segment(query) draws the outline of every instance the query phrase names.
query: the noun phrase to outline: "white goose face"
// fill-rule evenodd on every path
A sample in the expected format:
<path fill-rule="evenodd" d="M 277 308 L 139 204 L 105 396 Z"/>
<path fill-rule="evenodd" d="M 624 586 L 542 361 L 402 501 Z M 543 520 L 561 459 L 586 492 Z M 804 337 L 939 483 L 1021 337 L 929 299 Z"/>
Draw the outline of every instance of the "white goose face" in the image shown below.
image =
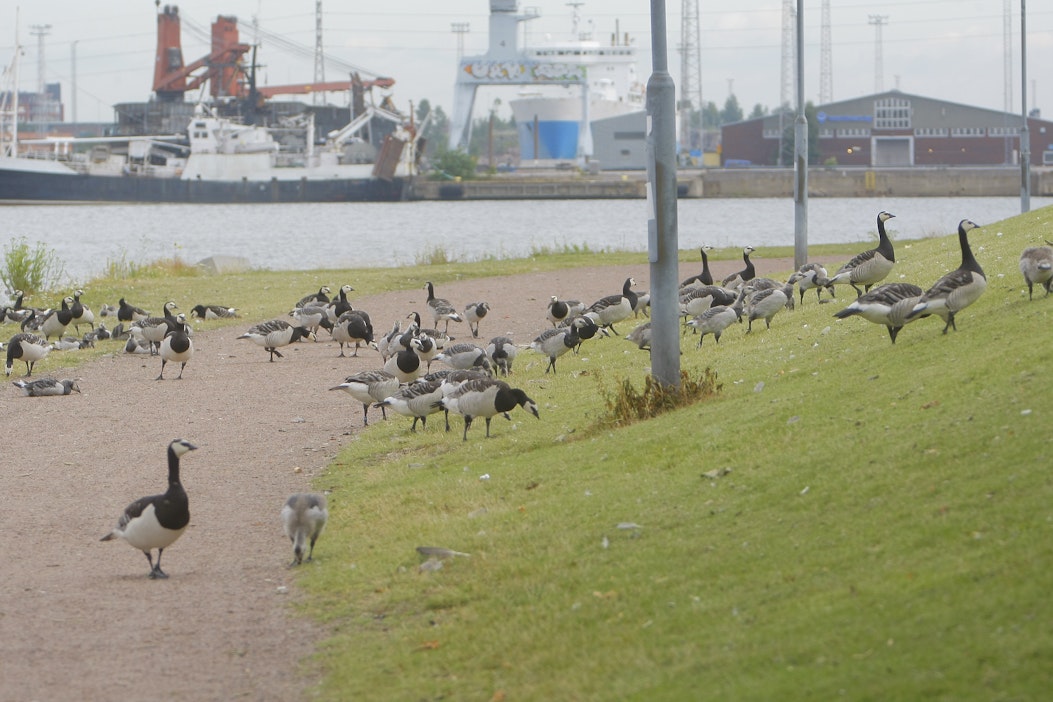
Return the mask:
<path fill-rule="evenodd" d="M 959 229 L 966 232 L 970 231 L 981 227 L 978 225 L 972 221 L 967 219 L 963 219 L 959 225 Z"/>
<path fill-rule="evenodd" d="M 879 212 L 879 219 L 884 222 L 896 216 L 886 211 Z"/>
<path fill-rule="evenodd" d="M 169 301 L 165 303 L 164 308 L 165 309 L 171 311 L 179 308 L 178 307 L 177 304 L 173 301 Z"/>
<path fill-rule="evenodd" d="M 198 449 L 198 447 L 183 439 L 174 439 L 170 445 L 176 456 L 181 456 L 190 451 Z"/>

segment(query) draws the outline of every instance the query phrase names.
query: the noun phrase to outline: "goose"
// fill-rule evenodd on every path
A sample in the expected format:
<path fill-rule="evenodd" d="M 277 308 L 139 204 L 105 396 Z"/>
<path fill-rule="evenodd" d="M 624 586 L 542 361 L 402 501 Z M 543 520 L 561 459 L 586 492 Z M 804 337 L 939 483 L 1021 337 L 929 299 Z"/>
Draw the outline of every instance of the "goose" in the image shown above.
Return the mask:
<path fill-rule="evenodd" d="M 637 298 L 633 308 L 633 314 L 637 319 L 641 313 L 645 317 L 650 317 L 651 295 L 649 291 L 645 291 L 637 293 Z"/>
<path fill-rule="evenodd" d="M 374 404 L 375 408 L 390 408 L 397 413 L 403 416 L 412 417 L 413 421 L 410 431 L 415 433 L 418 420 L 421 422 L 422 430 L 426 428 L 427 416 L 439 412 L 442 408 L 439 402 L 443 396 L 443 380 L 435 380 L 423 381 L 419 380 L 402 386 L 393 394 L 381 401 Z"/>
<path fill-rule="evenodd" d="M 712 306 L 733 304 L 737 296 L 735 292 L 724 287 L 712 285 L 698 285 L 685 290 L 679 295 L 680 314 L 687 317 L 694 317 L 703 313 Z"/>
<path fill-rule="evenodd" d="M 746 299 L 746 312 L 748 323 L 747 333 L 751 333 L 753 320 L 764 319 L 767 329 L 770 329 L 770 321 L 779 311 L 787 306 L 788 301 L 792 300 L 792 287 L 788 286 L 778 288 L 768 288 L 757 291 L 749 295 Z"/>
<path fill-rule="evenodd" d="M 209 320 L 216 319 L 237 318 L 237 308 L 210 304 L 197 304 L 191 310 L 191 315 L 199 318 Z"/>
<path fill-rule="evenodd" d="M 743 250 L 743 258 L 745 265 L 743 269 L 724 278 L 721 282 L 721 286 L 726 288 L 736 289 L 756 276 L 755 266 L 750 259 L 750 254 L 754 252 L 755 248 L 751 246 L 746 246 Z"/>
<path fill-rule="evenodd" d="M 327 329 L 333 326 L 328 324 L 327 307 L 328 303 L 323 303 L 315 302 L 296 307 L 290 311 L 289 316 L 296 320 L 296 325 L 317 334 L 319 328 L 325 326 Z"/>
<path fill-rule="evenodd" d="M 433 283 L 429 281 L 424 287 L 428 291 L 427 304 L 431 310 L 434 318 L 433 324 L 437 325 L 440 320 L 445 320 L 446 324 L 444 330 L 448 334 L 449 321 L 461 322 L 463 320 L 449 301 L 445 299 L 435 297 Z"/>
<path fill-rule="evenodd" d="M 383 361 L 387 361 L 390 356 L 397 352 L 398 340 L 403 334 L 400 323 L 397 319 L 393 324 L 392 329 L 381 337 L 376 342 L 378 351 Z"/>
<path fill-rule="evenodd" d="M 409 348 L 404 349 L 388 359 L 384 366 L 384 370 L 392 374 L 402 383 L 412 382 L 422 374 L 422 362 L 418 352 L 421 346 L 420 340 L 416 337 L 412 337 L 409 341 Z"/>
<path fill-rule="evenodd" d="M 159 352 L 161 359 L 161 369 L 157 380 L 163 380 L 164 369 L 167 362 L 180 363 L 180 372 L 177 379 L 182 379 L 182 373 L 194 352 L 194 348 L 186 322 L 185 315 L 179 314 L 175 323 L 164 337 L 160 345 Z"/>
<path fill-rule="evenodd" d="M 273 362 L 275 356 L 282 358 L 283 356 L 277 349 L 291 344 L 304 338 L 315 339 L 315 335 L 310 331 L 298 326 L 294 326 L 281 319 L 273 319 L 253 326 L 237 339 L 247 339 L 260 346 L 270 353 L 270 361 Z"/>
<path fill-rule="evenodd" d="M 123 322 L 132 322 L 150 317 L 149 313 L 142 309 L 126 302 L 125 298 L 121 297 L 119 301 L 117 312 L 118 321 Z"/>
<path fill-rule="evenodd" d="M 923 313 L 936 315 L 945 320 L 944 335 L 950 327 L 957 331 L 955 320 L 956 313 L 973 303 L 983 294 L 987 284 L 985 274 L 973 255 L 968 240 L 967 232 L 980 227 L 969 219 L 962 219 L 958 227 L 959 242 L 962 256 L 961 266 L 942 277 L 925 293 L 906 316 L 907 321 Z"/>
<path fill-rule="evenodd" d="M 612 332 L 617 333 L 613 325 L 628 318 L 632 314 L 637 302 L 637 294 L 631 289 L 635 282 L 633 278 L 629 277 L 624 282 L 621 294 L 605 296 L 590 305 L 582 316 L 588 317 L 601 327 L 609 328 Z"/>
<path fill-rule="evenodd" d="M 346 377 L 342 383 L 328 389 L 331 390 L 343 390 L 363 404 L 363 425 L 368 427 L 368 410 L 371 404 L 382 401 L 397 391 L 400 384 L 398 379 L 394 374 L 384 370 L 368 370 Z M 382 415 L 386 420 L 386 411 L 381 406 Z"/>
<path fill-rule="evenodd" d="M 138 329 L 141 337 L 150 343 L 151 355 L 155 355 L 160 345 L 176 319 L 172 311 L 179 308 L 174 301 L 168 301 L 163 305 L 163 317 L 149 317 L 137 320 L 132 325 L 131 330 Z"/>
<path fill-rule="evenodd" d="M 97 340 L 106 340 L 111 338 L 112 336 L 111 332 L 108 330 L 103 322 L 100 322 L 98 326 L 94 331 Z"/>
<path fill-rule="evenodd" d="M 829 280 L 826 287 L 831 288 L 837 284 L 850 284 L 855 290 L 858 296 L 886 278 L 895 264 L 895 255 L 893 246 L 886 233 L 885 222 L 896 216 L 882 210 L 877 216 L 879 243 L 877 247 L 858 254 L 842 266 Z M 863 291 L 858 287 L 863 286 Z"/>
<path fill-rule="evenodd" d="M 632 330 L 625 338 L 630 341 L 636 344 L 640 350 L 650 350 L 652 335 L 651 321 L 639 325 Z"/>
<path fill-rule="evenodd" d="M 45 340 L 49 340 L 51 336 L 61 337 L 73 320 L 73 315 L 71 307 L 74 301 L 72 297 L 68 296 L 62 300 L 60 309 L 53 309 L 46 313 L 40 323 L 40 331 L 44 336 Z"/>
<path fill-rule="evenodd" d="M 297 308 L 313 303 L 317 303 L 328 304 L 330 301 L 329 294 L 331 293 L 331 289 L 327 286 L 323 285 L 319 289 L 317 293 L 308 294 L 300 299 L 294 306 Z"/>
<path fill-rule="evenodd" d="M 85 304 L 80 299 L 84 292 L 82 289 L 77 289 L 73 295 L 73 302 L 71 306 L 72 320 L 76 332 L 79 334 L 79 324 L 86 324 L 92 329 L 94 325 L 94 312 Z"/>
<path fill-rule="evenodd" d="M 521 389 L 513 388 L 503 381 L 492 379 L 476 379 L 467 381 L 458 387 L 449 395 L 438 401 L 442 408 L 460 414 L 464 417 L 464 427 L 463 440 L 467 440 L 467 433 L 474 419 L 478 417 L 486 418 L 486 437 L 490 438 L 491 418 L 496 415 L 509 412 L 517 406 L 521 406 L 539 419 L 537 404 Z"/>
<path fill-rule="evenodd" d="M 6 375 L 11 376 L 14 360 L 22 360 L 27 366 L 26 377 L 31 376 L 33 368 L 36 362 L 44 358 L 53 347 L 44 339 L 34 334 L 23 332 L 13 336 L 8 342 L 7 347 L 5 371 Z"/>
<path fill-rule="evenodd" d="M 478 367 L 489 368 L 489 363 L 485 350 L 473 344 L 465 343 L 459 343 L 447 347 L 435 357 L 435 360 L 441 361 L 452 368 L 463 370 Z"/>
<path fill-rule="evenodd" d="M 1037 283 L 1044 287 L 1047 297 L 1053 284 L 1053 243 L 1049 246 L 1027 247 L 1021 254 L 1019 261 L 1019 268 L 1028 287 L 1029 300 L 1033 300 L 1033 286 Z"/>
<path fill-rule="evenodd" d="M 54 350 L 66 351 L 73 350 L 78 350 L 84 347 L 84 342 L 80 339 L 74 337 L 66 336 L 51 342 Z"/>
<path fill-rule="evenodd" d="M 504 336 L 498 336 L 492 338 L 485 349 L 486 354 L 492 364 L 502 375 L 507 376 L 512 373 L 512 364 L 517 354 L 518 350 L 510 337 Z"/>
<path fill-rule="evenodd" d="M 180 481 L 180 457 L 198 447 L 183 439 L 174 439 L 167 448 L 168 468 L 168 488 L 166 493 L 139 498 L 126 507 L 114 529 L 102 537 L 100 541 L 109 541 L 119 537 L 145 554 L 151 567 L 149 575 L 150 579 L 165 579 L 169 576 L 161 570 L 161 558 L 164 550 L 177 540 L 186 529 L 190 518 L 187 495 Z M 156 564 L 151 556 L 154 549 L 158 550 Z"/>
<path fill-rule="evenodd" d="M 576 354 L 584 341 L 592 339 L 598 336 L 605 337 L 611 334 L 606 328 L 600 327 L 594 319 L 588 316 L 582 315 L 563 322 L 558 328 L 562 329 L 573 327 L 578 338 L 578 342 L 574 348 Z"/>
<path fill-rule="evenodd" d="M 13 302 L 12 306 L 7 309 L 7 316 L 10 321 L 17 323 L 21 323 L 36 311 L 32 308 L 23 306 L 25 294 L 23 290 L 15 290 L 12 294 Z"/>
<path fill-rule="evenodd" d="M 305 547 L 309 540 L 309 548 L 306 559 L 309 563 L 313 557 L 313 549 L 317 540 L 325 528 L 328 518 L 327 501 L 323 495 L 312 493 L 297 493 L 287 499 L 280 513 L 285 534 L 292 541 L 294 557 L 290 567 L 303 564 Z"/>
<path fill-rule="evenodd" d="M 441 396 L 446 397 L 452 394 L 466 382 L 479 379 L 488 380 L 492 378 L 491 372 L 475 369 L 462 370 L 454 369 L 444 369 L 424 380 L 437 380 L 441 382 Z M 445 422 L 445 431 L 449 432 L 451 428 L 449 421 L 449 410 L 444 408 Z M 421 382 L 420 378 L 417 382 Z"/>
<path fill-rule="evenodd" d="M 829 280 L 827 269 L 819 263 L 806 263 L 792 276 L 793 282 L 797 282 L 800 298 L 802 304 L 806 292 L 811 289 L 816 289 L 817 301 L 822 302 L 822 290 L 828 286 Z"/>
<path fill-rule="evenodd" d="M 564 327 L 558 327 L 541 332 L 532 342 L 530 346 L 531 349 L 548 357 L 549 363 L 545 370 L 546 374 L 551 370 L 554 374 L 556 370 L 556 359 L 581 343 L 577 326 L 572 325 Z"/>
<path fill-rule="evenodd" d="M 834 314 L 835 319 L 843 319 L 857 315 L 873 323 L 886 325 L 891 341 L 894 345 L 898 334 L 906 323 L 913 320 L 907 316 L 918 302 L 923 292 L 919 286 L 908 283 L 892 283 L 880 285 L 863 294 L 845 308 Z"/>
<path fill-rule="evenodd" d="M 73 392 L 82 393 L 75 379 L 58 380 L 51 378 L 41 378 L 33 381 L 21 380 L 12 381 L 12 384 L 21 389 L 25 396 L 32 397 L 57 396 L 69 395 Z"/>
<path fill-rule="evenodd" d="M 465 306 L 464 311 L 464 319 L 468 322 L 471 333 L 474 338 L 478 338 L 479 334 L 479 323 L 484 318 L 490 310 L 490 305 L 486 302 L 472 302 Z"/>
<path fill-rule="evenodd" d="M 732 305 L 718 305 L 710 308 L 701 314 L 688 321 L 688 325 L 694 328 L 700 334 L 696 349 L 700 348 L 705 335 L 713 334 L 717 344 L 722 334 L 732 323 L 737 321 L 741 323 L 743 310 L 740 301 Z"/>
<path fill-rule="evenodd" d="M 128 336 L 124 349 L 125 353 L 136 354 L 148 354 L 153 355 L 153 351 L 152 344 L 134 336 Z"/>
<path fill-rule="evenodd" d="M 340 346 L 340 357 L 344 357 L 344 345 L 354 344 L 354 351 L 352 356 L 357 357 L 359 347 L 363 344 L 372 344 L 374 341 L 373 328 L 367 313 L 360 310 L 350 310 L 345 312 L 337 319 L 332 331 L 332 337 Z"/>
<path fill-rule="evenodd" d="M 700 249 L 702 264 L 702 271 L 698 274 L 690 277 L 684 280 L 680 283 L 680 287 L 682 288 L 694 285 L 713 285 L 714 280 L 710 271 L 706 251 L 710 250 L 714 247 L 703 245 Z"/>
<path fill-rule="evenodd" d="M 352 305 L 347 298 L 348 293 L 353 292 L 354 288 L 347 283 L 339 289 L 335 300 L 330 301 L 326 308 L 326 313 L 330 322 L 335 324 L 341 315 L 353 309 Z"/>
<path fill-rule="evenodd" d="M 585 312 L 585 306 L 582 302 L 575 300 L 560 300 L 553 294 L 547 309 L 546 318 L 551 322 L 554 327 L 567 320 Z"/>

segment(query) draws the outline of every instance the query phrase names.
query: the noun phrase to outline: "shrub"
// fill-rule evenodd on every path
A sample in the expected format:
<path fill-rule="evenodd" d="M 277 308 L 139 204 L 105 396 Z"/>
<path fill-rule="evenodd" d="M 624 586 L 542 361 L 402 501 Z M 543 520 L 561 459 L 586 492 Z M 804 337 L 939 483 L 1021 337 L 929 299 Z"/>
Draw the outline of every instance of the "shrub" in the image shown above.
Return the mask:
<path fill-rule="evenodd" d="M 64 266 L 54 251 L 40 241 L 32 248 L 24 238 L 10 241 L 4 252 L 4 264 L 0 271 L 0 280 L 8 290 L 21 290 L 29 295 L 46 291 L 58 282 L 64 273 Z"/>
<path fill-rule="evenodd" d="M 474 178 L 476 173 L 477 159 L 464 151 L 454 150 L 448 150 L 440 153 L 434 160 L 433 164 L 436 171 L 442 176 L 449 178 L 459 178 L 463 180 Z"/>
<path fill-rule="evenodd" d="M 604 399 L 607 410 L 601 422 L 610 425 L 623 425 L 637 421 L 655 417 L 664 412 L 692 404 L 717 394 L 722 389 L 722 385 L 717 383 L 717 374 L 707 366 L 697 380 L 691 379 L 686 371 L 681 370 L 681 381 L 679 390 L 667 386 L 657 381 L 650 375 L 646 376 L 643 392 L 638 391 L 627 378 L 622 380 L 615 393 L 609 393 L 604 388 Z"/>

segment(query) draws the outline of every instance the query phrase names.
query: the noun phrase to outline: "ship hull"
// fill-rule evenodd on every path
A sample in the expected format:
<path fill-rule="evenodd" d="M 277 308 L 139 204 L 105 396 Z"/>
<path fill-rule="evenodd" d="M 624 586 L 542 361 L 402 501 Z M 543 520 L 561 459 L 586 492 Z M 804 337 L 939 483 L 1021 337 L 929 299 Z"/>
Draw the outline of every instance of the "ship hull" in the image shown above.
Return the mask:
<path fill-rule="evenodd" d="M 521 160 L 544 159 L 564 160 L 577 158 L 582 110 L 582 101 L 580 97 L 536 97 L 509 101 L 517 126 Z M 639 108 L 624 102 L 609 100 L 592 100 L 589 106 L 589 116 L 591 122 L 640 111 Z"/>

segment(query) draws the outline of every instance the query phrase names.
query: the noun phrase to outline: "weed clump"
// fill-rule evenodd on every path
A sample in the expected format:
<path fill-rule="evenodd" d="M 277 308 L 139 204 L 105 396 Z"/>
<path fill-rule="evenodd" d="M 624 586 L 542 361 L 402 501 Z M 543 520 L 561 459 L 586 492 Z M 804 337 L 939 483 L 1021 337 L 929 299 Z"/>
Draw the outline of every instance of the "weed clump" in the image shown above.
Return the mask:
<path fill-rule="evenodd" d="M 722 390 L 722 384 L 718 383 L 716 372 L 707 367 L 697 379 L 692 379 L 686 371 L 681 371 L 681 380 L 679 389 L 668 386 L 658 381 L 650 374 L 645 377 L 643 391 L 637 390 L 629 379 L 623 379 L 612 393 L 603 388 L 606 411 L 600 419 L 601 423 L 608 426 L 619 426 L 655 417 L 664 412 L 693 404 L 715 395 Z"/>
<path fill-rule="evenodd" d="M 10 242 L 4 251 L 3 265 L 0 269 L 0 281 L 9 291 L 20 290 L 29 295 L 48 291 L 64 275 L 64 267 L 54 251 L 41 242 L 32 248 L 23 237 Z"/>

